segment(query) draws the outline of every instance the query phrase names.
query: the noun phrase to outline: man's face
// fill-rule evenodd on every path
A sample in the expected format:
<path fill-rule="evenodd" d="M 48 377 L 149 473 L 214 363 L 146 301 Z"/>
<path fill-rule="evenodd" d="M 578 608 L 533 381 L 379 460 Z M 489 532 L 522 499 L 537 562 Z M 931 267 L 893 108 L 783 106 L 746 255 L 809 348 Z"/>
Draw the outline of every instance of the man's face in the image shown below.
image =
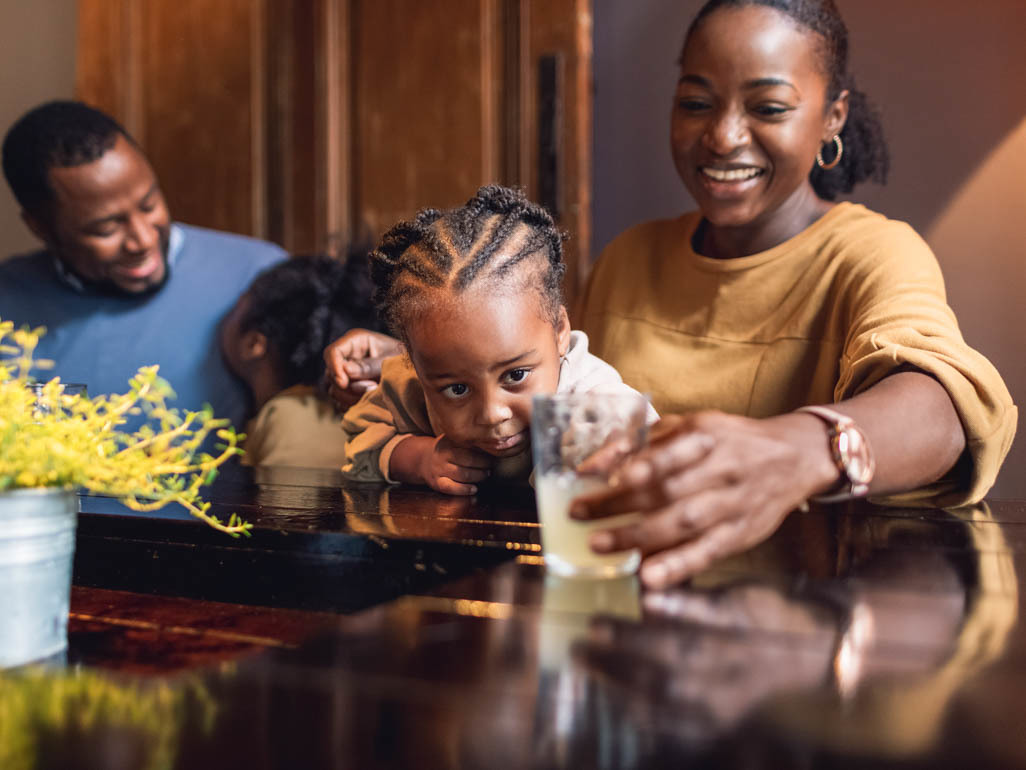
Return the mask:
<path fill-rule="evenodd" d="M 28 224 L 72 271 L 84 280 L 106 289 L 128 294 L 139 294 L 159 288 L 167 277 L 167 254 L 170 230 L 170 215 L 153 170 L 141 152 L 123 136 L 119 136 L 115 144 L 95 161 L 77 166 L 52 168 L 49 173 L 54 196 L 51 214 L 44 220 L 25 214 Z"/>

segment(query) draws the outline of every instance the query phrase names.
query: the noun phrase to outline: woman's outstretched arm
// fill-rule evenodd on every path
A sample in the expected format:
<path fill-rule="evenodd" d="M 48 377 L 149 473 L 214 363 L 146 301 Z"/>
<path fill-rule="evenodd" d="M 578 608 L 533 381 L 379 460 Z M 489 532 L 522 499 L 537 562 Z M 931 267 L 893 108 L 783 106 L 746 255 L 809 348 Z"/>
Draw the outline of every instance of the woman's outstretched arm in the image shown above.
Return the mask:
<path fill-rule="evenodd" d="M 841 479 L 829 445 L 827 426 L 820 418 L 800 411 L 766 419 L 755 419 L 714 412 L 668 417 L 656 426 L 650 446 L 620 468 L 615 489 L 576 501 L 571 515 L 591 519 L 639 510 L 644 515 L 638 524 L 593 534 L 592 547 L 601 552 L 640 547 L 645 554 L 640 576 L 647 587 L 663 588 L 692 576 L 716 560 L 744 550 L 770 537 L 787 515 L 811 497 L 833 488 Z M 876 460 L 876 472 L 869 489 L 874 496 L 914 489 L 941 478 L 955 464 L 966 445 L 965 433 L 946 390 L 930 376 L 919 372 L 900 372 L 886 378 L 861 394 L 829 407 L 852 418 L 867 438 Z"/>

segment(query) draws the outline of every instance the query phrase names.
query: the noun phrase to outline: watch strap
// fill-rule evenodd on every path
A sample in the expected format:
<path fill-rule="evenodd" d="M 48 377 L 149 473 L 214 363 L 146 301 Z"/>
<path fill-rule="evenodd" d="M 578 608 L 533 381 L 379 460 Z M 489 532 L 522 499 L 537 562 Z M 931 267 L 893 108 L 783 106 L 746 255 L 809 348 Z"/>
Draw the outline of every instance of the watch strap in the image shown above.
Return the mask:
<path fill-rule="evenodd" d="M 866 496 L 875 471 L 875 462 L 867 440 L 852 418 L 834 410 L 823 406 L 803 406 L 795 411 L 809 413 L 818 417 L 828 425 L 830 444 L 833 460 L 840 474 L 841 487 L 837 490 L 812 497 L 815 502 L 836 502 Z"/>

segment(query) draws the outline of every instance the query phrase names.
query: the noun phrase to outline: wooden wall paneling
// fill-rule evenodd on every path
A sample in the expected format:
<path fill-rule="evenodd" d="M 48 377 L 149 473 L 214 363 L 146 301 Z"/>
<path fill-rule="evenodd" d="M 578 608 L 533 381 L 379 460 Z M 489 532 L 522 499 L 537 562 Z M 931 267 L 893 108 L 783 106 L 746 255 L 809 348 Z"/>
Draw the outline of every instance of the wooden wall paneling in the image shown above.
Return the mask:
<path fill-rule="evenodd" d="M 589 252 L 591 112 L 591 0 L 450 0 L 435 4 L 404 0 L 180 0 L 174 6 L 133 0 L 81 0 L 77 83 L 79 96 L 116 115 L 140 141 L 157 170 L 175 216 L 183 221 L 275 239 L 293 252 L 342 252 L 351 240 L 374 242 L 387 227 L 425 206 L 443 207 L 462 203 L 481 184 L 494 181 L 524 186 L 532 199 L 539 197 L 539 60 L 553 61 L 559 101 L 554 107 L 559 180 L 555 207 L 572 238 L 568 246 L 567 298 L 575 296 Z"/>
<path fill-rule="evenodd" d="M 525 58 L 531 71 L 527 79 L 528 96 L 525 100 L 522 124 L 527 155 L 523 180 L 529 195 L 538 200 L 541 195 L 539 172 L 539 112 L 542 95 L 539 91 L 539 81 L 544 58 L 555 66 L 560 102 L 556 111 L 559 155 L 559 183 L 557 187 L 559 222 L 571 235 L 565 250 L 567 266 L 565 291 L 571 307 L 582 288 L 590 258 L 591 220 L 592 74 L 591 65 L 592 17 L 591 0 L 526 0 L 526 28 L 529 36 Z"/>
<path fill-rule="evenodd" d="M 137 2 L 133 0 L 79 0 L 79 26 L 76 83 L 76 96 L 116 116 L 144 148 L 160 180 L 174 217 L 183 221 L 262 237 L 267 233 L 267 207 L 265 118 L 266 54 L 265 0 L 178 0 L 175 4 Z"/>
<path fill-rule="evenodd" d="M 267 152 L 268 236 L 295 254 L 324 253 L 342 257 L 348 247 L 348 161 L 349 93 L 347 47 L 348 0 L 311 0 L 299 4 L 288 0 L 267 0 Z"/>
<path fill-rule="evenodd" d="M 281 244 L 292 253 L 317 253 L 325 250 L 326 242 L 321 213 L 321 158 L 322 84 L 318 76 L 319 58 L 323 55 L 320 43 L 323 1 L 295 3 L 290 0 L 267 0 L 266 43 L 266 95 L 267 221 L 268 238 Z"/>
<path fill-rule="evenodd" d="M 293 116 L 298 107 L 293 96 L 294 88 L 299 85 L 296 75 L 298 52 L 307 47 L 296 44 L 295 5 L 285 0 L 266 0 L 266 17 L 265 108 L 266 175 L 267 193 L 266 226 L 267 237 L 293 252 L 295 224 L 292 215 L 294 193 L 292 172 L 297 160 L 292 150 L 295 141 Z M 301 9 L 310 8 L 308 3 L 298 4 Z"/>
<path fill-rule="evenodd" d="M 524 131 L 524 121 L 528 110 L 531 70 L 529 57 L 528 0 L 504 0 L 502 7 L 503 46 L 501 67 L 503 102 L 501 106 L 499 125 L 499 138 L 503 161 L 501 182 L 508 185 L 525 187 L 530 159 L 530 139 Z"/>
<path fill-rule="evenodd" d="M 502 56 L 501 14 L 496 0 L 449 0 L 443 4 L 414 2 L 407 0 L 351 0 L 349 7 L 349 57 L 352 86 L 350 176 L 353 229 L 359 237 L 373 241 L 388 227 L 425 206 L 446 207 L 462 203 L 483 183 L 499 179 L 502 169 L 497 112 L 505 101 L 496 91 L 502 79 L 496 71 Z"/>
<path fill-rule="evenodd" d="M 262 237 L 266 235 L 265 123 L 264 114 L 264 0 L 179 0 L 174 4 L 146 4 L 142 35 L 141 80 L 145 85 L 141 98 L 147 126 L 141 139 L 159 175 L 174 216 L 184 221 Z"/>
<path fill-rule="evenodd" d="M 319 112 L 316 122 L 318 166 L 316 170 L 316 232 L 320 234 L 326 254 L 342 255 L 348 249 L 355 236 L 352 224 L 351 164 L 352 146 L 352 80 L 350 56 L 351 0 L 319 0 L 321 33 L 315 41 L 318 50 L 316 74 Z"/>
<path fill-rule="evenodd" d="M 125 1 L 103 0 L 79 0 L 78 9 L 75 91 L 77 98 L 125 122 L 129 62 L 127 38 L 127 5 Z"/>

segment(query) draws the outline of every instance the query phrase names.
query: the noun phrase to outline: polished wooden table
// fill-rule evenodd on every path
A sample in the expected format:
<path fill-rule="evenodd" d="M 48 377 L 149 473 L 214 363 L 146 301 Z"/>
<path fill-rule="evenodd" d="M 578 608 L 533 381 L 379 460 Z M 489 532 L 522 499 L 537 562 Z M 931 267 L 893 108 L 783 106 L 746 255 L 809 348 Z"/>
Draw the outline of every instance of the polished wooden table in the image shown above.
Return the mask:
<path fill-rule="evenodd" d="M 133 516 L 105 498 L 82 497 L 67 664 L 4 675 L 0 687 L 34 687 L 51 698 L 56 687 L 72 700 L 24 728 L 36 767 L 329 768 L 680 767 L 1026 767 L 1026 738 L 1020 737 L 1026 709 L 1026 634 L 1018 620 L 1021 561 L 1026 545 L 1026 502 L 998 501 L 955 511 L 888 509 L 863 503 L 817 508 L 790 516 L 771 540 L 748 553 L 717 564 L 687 585 L 669 592 L 639 592 L 636 580 L 560 581 L 545 575 L 540 556 L 540 533 L 529 490 L 496 488 L 472 500 L 444 497 L 424 490 L 343 485 L 334 473 L 283 469 L 260 472 L 236 469 L 221 475 L 208 495 L 223 518 L 234 511 L 256 524 L 252 539 L 232 540 L 190 520 Z"/>

